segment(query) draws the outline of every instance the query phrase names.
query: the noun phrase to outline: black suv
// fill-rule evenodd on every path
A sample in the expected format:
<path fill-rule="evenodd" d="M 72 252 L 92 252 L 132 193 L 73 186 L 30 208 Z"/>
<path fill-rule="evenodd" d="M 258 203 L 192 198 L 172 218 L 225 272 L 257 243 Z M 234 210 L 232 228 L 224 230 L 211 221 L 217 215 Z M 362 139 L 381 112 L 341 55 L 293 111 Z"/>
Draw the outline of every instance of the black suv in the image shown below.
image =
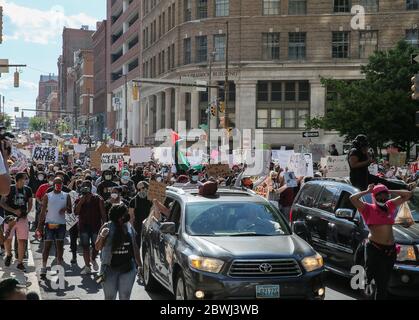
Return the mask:
<path fill-rule="evenodd" d="M 349 198 L 353 194 L 360 191 L 349 184 L 330 180 L 318 180 L 306 183 L 297 195 L 290 212 L 290 221 L 293 231 L 312 245 L 324 258 L 326 269 L 344 276 L 351 277 L 351 268 L 355 265 L 364 265 L 364 245 L 369 233 L 368 228 L 364 222 L 362 217 L 352 204 Z M 389 287 L 389 292 L 395 295 L 419 296 L 419 223 L 409 228 L 405 228 L 397 225 L 393 226 L 396 241 L 401 247 L 394 270 Z M 419 222 L 419 189 L 416 189 L 412 198 L 408 204 L 416 221 Z M 372 203 L 372 196 L 367 194 L 362 201 Z"/>
<path fill-rule="evenodd" d="M 276 208 L 253 192 L 240 189 L 219 189 L 216 195 L 211 198 L 200 196 L 197 189 L 188 190 L 168 187 L 165 205 L 171 209 L 171 213 L 167 220 L 158 221 L 152 212 L 143 222 L 141 255 L 143 259 L 145 287 L 148 291 L 156 290 L 159 284 L 166 288 L 179 299 L 233 299 L 284 298 L 323 299 L 325 291 L 322 279 L 323 259 L 304 240 L 292 233 L 287 222 Z"/>

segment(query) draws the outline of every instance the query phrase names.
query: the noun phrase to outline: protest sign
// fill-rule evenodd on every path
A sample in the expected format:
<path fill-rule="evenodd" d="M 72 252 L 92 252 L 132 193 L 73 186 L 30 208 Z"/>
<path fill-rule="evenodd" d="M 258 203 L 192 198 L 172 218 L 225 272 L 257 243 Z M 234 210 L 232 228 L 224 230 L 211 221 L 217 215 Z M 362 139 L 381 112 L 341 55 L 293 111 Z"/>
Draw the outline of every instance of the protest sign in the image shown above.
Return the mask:
<path fill-rule="evenodd" d="M 326 156 L 326 146 L 323 144 L 310 144 L 306 145 L 295 145 L 293 150 L 297 153 L 311 153 L 312 155 L 313 162 L 318 162 L 322 159 L 321 158 Z"/>
<path fill-rule="evenodd" d="M 243 175 L 253 176 L 268 175 L 270 171 L 271 155 L 271 150 L 263 150 L 259 149 L 252 152 L 249 149 L 244 152 L 246 153 L 244 161 L 248 166 L 245 171 Z"/>
<path fill-rule="evenodd" d="M 347 156 L 327 156 L 329 157 L 322 158 L 321 162 L 323 167 L 321 168 L 327 167 L 325 168 L 326 172 L 326 177 L 348 177 L 349 175 L 350 170 L 349 165 L 347 160 Z"/>
<path fill-rule="evenodd" d="M 69 230 L 75 226 L 78 222 L 78 216 L 77 216 L 73 213 L 69 214 L 67 214 L 65 215 L 66 223 L 66 230 Z"/>
<path fill-rule="evenodd" d="M 378 173 L 378 164 L 371 164 L 368 168 L 370 174 L 375 175 L 379 174 Z"/>
<path fill-rule="evenodd" d="M 162 164 L 173 164 L 174 162 L 173 156 L 172 154 L 173 148 L 169 147 L 157 147 L 153 149 L 154 155 L 153 153 L 153 158 L 157 161 Z"/>
<path fill-rule="evenodd" d="M 406 152 L 401 152 L 397 153 L 390 153 L 389 158 L 389 162 L 391 166 L 393 166 L 400 167 L 405 165 L 407 156 Z"/>
<path fill-rule="evenodd" d="M 79 154 L 81 153 L 85 153 L 87 148 L 87 145 L 83 144 L 77 144 L 75 145 L 74 146 L 74 152 Z"/>
<path fill-rule="evenodd" d="M 287 166 L 289 170 L 289 171 L 293 172 L 297 176 L 312 177 L 313 175 L 313 164 L 312 155 L 309 153 L 293 153 L 290 158 Z"/>
<path fill-rule="evenodd" d="M 272 161 L 280 165 L 280 167 L 285 169 L 287 166 L 291 157 L 294 153 L 294 150 L 272 150 Z"/>
<path fill-rule="evenodd" d="M 148 199 L 149 201 L 153 201 L 155 199 L 162 203 L 164 203 L 166 196 L 166 184 L 159 182 L 153 180 L 153 181 L 150 182 L 148 190 Z"/>
<path fill-rule="evenodd" d="M 10 172 L 14 174 L 25 170 L 28 168 L 28 164 L 27 157 L 20 149 L 12 148 L 12 152 L 11 157 L 13 159 L 13 163 L 10 167 Z"/>
<path fill-rule="evenodd" d="M 130 155 L 132 163 L 135 164 L 146 163 L 152 160 L 151 158 L 152 154 L 152 149 L 150 148 L 131 148 L 130 151 Z"/>
<path fill-rule="evenodd" d="M 295 172 L 285 172 L 284 175 L 285 182 L 288 188 L 293 188 L 298 186 L 297 179 L 294 173 Z"/>
<path fill-rule="evenodd" d="M 34 147 L 32 157 L 33 160 L 38 162 L 39 163 L 54 163 L 58 161 L 58 148 L 53 146 L 39 146 L 39 145 Z"/>
<path fill-rule="evenodd" d="M 124 159 L 123 156 L 125 155 L 122 153 L 103 153 L 101 156 L 101 170 L 103 171 L 108 169 L 112 166 L 116 168 L 117 169 L 119 169 L 119 163 L 120 159 L 123 163 Z"/>
<path fill-rule="evenodd" d="M 207 166 L 207 172 L 208 176 L 216 178 L 218 177 L 222 177 L 229 176 L 231 172 L 230 168 L 228 164 L 215 164 Z"/>

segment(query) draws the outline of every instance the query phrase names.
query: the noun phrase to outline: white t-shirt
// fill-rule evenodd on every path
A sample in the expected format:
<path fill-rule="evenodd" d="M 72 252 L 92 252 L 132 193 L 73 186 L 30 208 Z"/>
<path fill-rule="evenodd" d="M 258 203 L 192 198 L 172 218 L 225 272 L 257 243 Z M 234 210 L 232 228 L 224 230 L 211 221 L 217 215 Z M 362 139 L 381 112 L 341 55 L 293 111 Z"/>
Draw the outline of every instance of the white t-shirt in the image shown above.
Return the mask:
<path fill-rule="evenodd" d="M 1 152 L 0 153 L 0 175 L 4 175 L 7 174 L 7 170 L 4 162 L 4 159 Z"/>

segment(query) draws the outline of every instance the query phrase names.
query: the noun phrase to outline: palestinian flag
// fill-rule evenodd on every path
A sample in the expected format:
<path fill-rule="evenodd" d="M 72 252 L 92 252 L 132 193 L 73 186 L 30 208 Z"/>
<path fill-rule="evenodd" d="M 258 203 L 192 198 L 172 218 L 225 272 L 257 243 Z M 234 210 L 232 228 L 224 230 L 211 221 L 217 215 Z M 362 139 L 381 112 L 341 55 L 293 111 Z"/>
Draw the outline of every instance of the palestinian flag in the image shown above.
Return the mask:
<path fill-rule="evenodd" d="M 172 142 L 174 143 L 175 147 L 175 164 L 177 172 L 181 171 L 185 171 L 189 170 L 190 166 L 190 164 L 187 159 L 186 155 L 181 151 L 180 144 L 182 143 L 186 143 L 186 141 L 180 138 L 179 134 L 173 131 L 172 134 Z"/>

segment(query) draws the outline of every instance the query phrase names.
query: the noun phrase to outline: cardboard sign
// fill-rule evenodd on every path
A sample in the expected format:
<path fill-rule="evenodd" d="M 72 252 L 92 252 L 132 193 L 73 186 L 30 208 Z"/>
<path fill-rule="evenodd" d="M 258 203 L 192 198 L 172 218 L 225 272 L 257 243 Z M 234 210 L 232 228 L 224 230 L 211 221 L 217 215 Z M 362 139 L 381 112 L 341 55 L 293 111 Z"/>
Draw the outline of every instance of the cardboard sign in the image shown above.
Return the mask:
<path fill-rule="evenodd" d="M 84 153 L 86 152 L 87 146 L 88 145 L 82 144 L 77 144 L 75 145 L 74 146 L 74 152 L 79 154 Z"/>
<path fill-rule="evenodd" d="M 66 230 L 69 230 L 75 226 L 78 222 L 78 216 L 77 216 L 73 213 L 69 214 L 67 214 L 65 215 L 66 221 Z"/>
<path fill-rule="evenodd" d="M 280 165 L 280 167 L 285 169 L 287 166 L 291 157 L 294 153 L 294 150 L 272 150 L 272 161 Z"/>
<path fill-rule="evenodd" d="M 33 150 L 32 158 L 33 160 L 38 162 L 39 163 L 54 163 L 58 161 L 58 148 L 53 146 L 35 146 Z"/>
<path fill-rule="evenodd" d="M 119 163 L 120 159 L 123 163 L 124 159 L 123 156 L 125 155 L 122 153 L 103 153 L 101 156 L 101 170 L 103 171 L 108 169 L 113 166 L 114 167 L 117 169 L 119 169 Z"/>
<path fill-rule="evenodd" d="M 207 166 L 207 173 L 209 177 L 213 177 L 215 178 L 220 177 L 224 177 L 229 176 L 231 172 L 230 168 L 228 164 L 215 164 Z"/>
<path fill-rule="evenodd" d="M 165 183 L 160 183 L 156 181 L 151 181 L 149 185 L 148 192 L 148 199 L 149 201 L 153 201 L 155 199 L 162 203 L 164 203 L 164 202 L 166 198 L 166 187 L 167 187 Z"/>
<path fill-rule="evenodd" d="M 130 151 L 130 155 L 132 163 L 135 164 L 146 163 L 152 160 L 152 149 L 150 148 L 131 148 Z"/>
<path fill-rule="evenodd" d="M 400 152 L 398 153 L 390 153 L 389 160 L 390 165 L 393 166 L 400 167 L 405 165 L 407 156 L 406 152 Z"/>
<path fill-rule="evenodd" d="M 285 172 L 284 175 L 285 182 L 287 186 L 288 187 L 293 188 L 298 186 L 297 179 L 294 173 L 295 172 Z"/>
<path fill-rule="evenodd" d="M 291 155 L 290 159 L 287 166 L 289 170 L 289 171 L 294 172 L 295 176 L 311 177 L 314 175 L 313 168 L 313 162 L 312 155 L 309 153 L 296 153 Z"/>
<path fill-rule="evenodd" d="M 326 172 L 326 177 L 348 177 L 349 175 L 350 169 L 349 164 L 347 160 L 347 156 L 343 155 L 345 156 L 329 156 L 321 159 L 322 168 L 327 167 L 325 168 Z"/>

